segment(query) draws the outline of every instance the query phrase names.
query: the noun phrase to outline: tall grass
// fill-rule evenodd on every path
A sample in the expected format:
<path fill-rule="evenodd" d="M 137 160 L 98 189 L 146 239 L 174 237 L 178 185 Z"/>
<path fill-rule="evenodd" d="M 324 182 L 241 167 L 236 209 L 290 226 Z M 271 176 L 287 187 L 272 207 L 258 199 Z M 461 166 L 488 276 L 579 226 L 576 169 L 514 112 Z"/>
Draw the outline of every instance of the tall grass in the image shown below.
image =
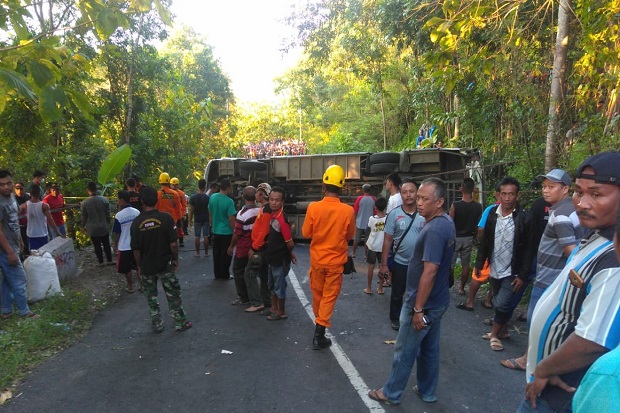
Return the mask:
<path fill-rule="evenodd" d="M 11 318 L 0 321 L 0 328 L 3 332 L 0 336 L 0 388 L 13 387 L 35 366 L 44 360 L 57 353 L 84 335 L 92 324 L 92 320 L 97 310 L 101 308 L 102 302 L 98 300 L 93 300 L 92 295 L 87 292 L 73 290 L 69 287 L 65 287 L 62 294 L 31 305 L 31 309 L 41 316 L 37 319 L 33 319 L 18 317 L 15 313 Z"/>

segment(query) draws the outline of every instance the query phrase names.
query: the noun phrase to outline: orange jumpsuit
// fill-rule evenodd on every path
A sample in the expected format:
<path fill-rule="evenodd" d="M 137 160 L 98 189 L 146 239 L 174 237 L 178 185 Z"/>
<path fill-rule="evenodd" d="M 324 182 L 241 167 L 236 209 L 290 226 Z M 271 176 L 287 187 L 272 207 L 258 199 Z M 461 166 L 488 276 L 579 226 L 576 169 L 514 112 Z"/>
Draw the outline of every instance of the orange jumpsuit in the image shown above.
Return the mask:
<path fill-rule="evenodd" d="M 185 235 L 183 229 L 183 224 L 182 220 L 185 216 L 187 213 L 187 199 L 186 199 L 184 191 L 180 189 L 176 189 L 175 191 L 179 194 L 180 202 L 180 220 L 182 221 L 177 223 L 177 234 L 179 237 L 183 237 Z"/>
<path fill-rule="evenodd" d="M 182 216 L 181 213 L 181 202 L 178 192 L 166 186 L 162 186 L 162 188 L 158 192 L 158 199 L 155 208 L 160 211 L 169 213 L 173 218 L 176 225 Z"/>
<path fill-rule="evenodd" d="M 347 260 L 348 246 L 348 241 L 354 238 L 355 230 L 354 210 L 351 206 L 341 203 L 340 198 L 327 196 L 320 201 L 311 203 L 308 207 L 302 230 L 303 237 L 311 239 L 310 250 L 310 266 L 309 275 L 312 294 L 312 303 L 316 324 L 326 327 L 331 327 L 330 319 L 333 313 L 336 301 L 342 286 L 342 277 L 344 266 Z"/>

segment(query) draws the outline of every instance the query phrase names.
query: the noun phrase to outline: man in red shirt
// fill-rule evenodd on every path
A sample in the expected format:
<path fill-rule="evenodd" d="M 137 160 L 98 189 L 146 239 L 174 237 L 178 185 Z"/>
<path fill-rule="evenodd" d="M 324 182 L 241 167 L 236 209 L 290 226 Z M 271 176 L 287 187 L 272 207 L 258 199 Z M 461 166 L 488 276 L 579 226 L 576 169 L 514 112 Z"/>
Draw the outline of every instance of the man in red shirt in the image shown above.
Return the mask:
<path fill-rule="evenodd" d="M 62 210 L 66 207 L 64 199 L 60 191 L 60 185 L 57 183 L 53 183 L 51 188 L 50 193 L 43 198 L 43 202 L 49 205 L 52 218 L 55 224 L 59 231 L 62 236 L 66 236 L 66 228 Z M 53 232 L 49 231 L 50 240 L 54 238 Z"/>

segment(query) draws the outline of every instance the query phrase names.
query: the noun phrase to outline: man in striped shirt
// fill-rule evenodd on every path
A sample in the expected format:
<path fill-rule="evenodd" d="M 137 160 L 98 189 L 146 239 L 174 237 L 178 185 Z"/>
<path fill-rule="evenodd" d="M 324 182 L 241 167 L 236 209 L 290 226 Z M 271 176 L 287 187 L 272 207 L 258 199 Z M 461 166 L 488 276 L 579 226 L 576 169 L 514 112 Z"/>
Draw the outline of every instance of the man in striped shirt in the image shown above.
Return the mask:
<path fill-rule="evenodd" d="M 516 412 L 571 412 L 572 395 L 588 369 L 599 357 L 618 346 L 620 339 L 620 265 L 615 254 L 612 240 L 620 201 L 620 152 L 603 152 L 588 158 L 577 168 L 573 201 L 581 226 L 590 230 L 570 256 L 565 267 L 556 279 L 546 290 L 538 302 L 533 314 L 529 339 L 526 378 L 526 396 Z"/>
<path fill-rule="evenodd" d="M 243 191 L 243 199 L 245 204 L 239 212 L 237 213 L 231 242 L 228 248 L 228 255 L 232 256 L 236 246 L 236 249 L 233 260 L 233 274 L 238 297 L 230 303 L 233 305 L 250 305 L 244 273 L 249 260 L 248 253 L 251 247 L 252 240 L 251 237 L 252 229 L 259 211 L 259 207 L 255 204 L 256 188 L 252 186 L 246 186 Z"/>

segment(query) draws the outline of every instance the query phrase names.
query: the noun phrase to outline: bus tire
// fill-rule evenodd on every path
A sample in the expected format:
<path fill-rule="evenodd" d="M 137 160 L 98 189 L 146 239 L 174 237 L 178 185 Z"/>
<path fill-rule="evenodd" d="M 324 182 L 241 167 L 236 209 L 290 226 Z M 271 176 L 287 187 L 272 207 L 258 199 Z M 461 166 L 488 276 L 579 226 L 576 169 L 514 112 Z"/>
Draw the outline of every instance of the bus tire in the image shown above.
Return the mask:
<path fill-rule="evenodd" d="M 376 175 L 389 174 L 393 172 L 397 172 L 399 169 L 399 163 L 379 163 L 375 164 L 371 164 L 370 167 L 370 175 Z"/>
<path fill-rule="evenodd" d="M 400 152 L 381 152 L 379 153 L 375 153 L 370 155 L 369 162 L 371 166 L 378 164 L 400 164 Z"/>

